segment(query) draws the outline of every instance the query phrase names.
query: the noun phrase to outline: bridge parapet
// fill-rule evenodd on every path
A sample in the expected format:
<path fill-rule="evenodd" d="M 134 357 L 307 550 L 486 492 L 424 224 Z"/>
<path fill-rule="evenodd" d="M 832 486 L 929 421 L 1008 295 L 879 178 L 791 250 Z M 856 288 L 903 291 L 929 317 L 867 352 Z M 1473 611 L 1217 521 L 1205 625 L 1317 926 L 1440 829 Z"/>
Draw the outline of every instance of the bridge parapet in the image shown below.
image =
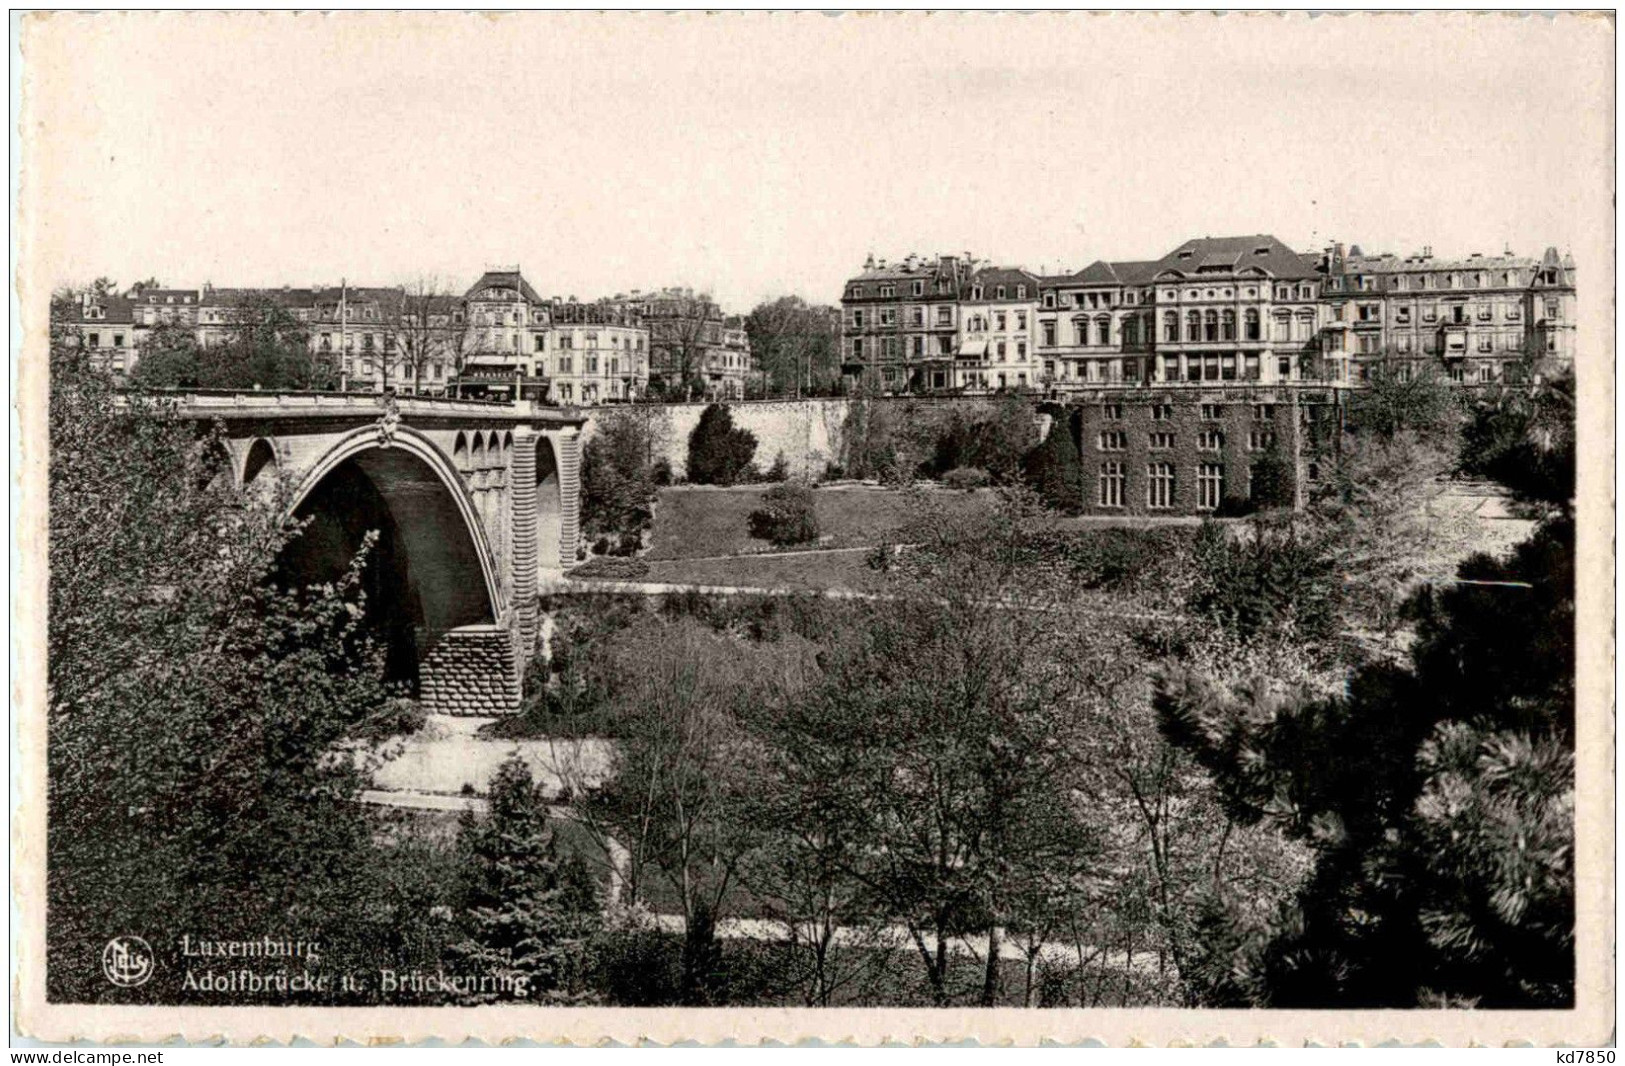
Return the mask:
<path fill-rule="evenodd" d="M 404 416 L 420 415 L 441 418 L 460 415 L 483 421 L 585 423 L 586 415 L 576 407 L 540 405 L 528 400 L 500 401 L 435 396 L 345 392 L 178 389 L 146 391 L 138 394 L 177 400 L 184 412 L 201 417 L 291 417 L 365 415 L 393 410 Z M 133 390 L 119 396 L 121 403 L 128 403 Z"/>

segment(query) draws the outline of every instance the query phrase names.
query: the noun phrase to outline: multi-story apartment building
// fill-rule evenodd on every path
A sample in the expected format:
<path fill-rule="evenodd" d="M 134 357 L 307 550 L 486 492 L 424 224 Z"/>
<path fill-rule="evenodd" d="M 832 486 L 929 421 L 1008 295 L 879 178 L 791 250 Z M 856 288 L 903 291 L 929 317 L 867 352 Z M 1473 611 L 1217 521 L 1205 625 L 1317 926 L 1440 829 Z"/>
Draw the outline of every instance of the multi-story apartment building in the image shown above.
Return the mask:
<path fill-rule="evenodd" d="M 912 254 L 893 266 L 870 255 L 861 274 L 847 281 L 842 299 L 841 359 L 843 375 L 852 379 L 871 377 L 886 391 L 923 388 L 940 389 L 955 387 L 957 351 L 960 343 L 960 288 L 968 284 L 974 266 L 971 256 L 943 256 L 928 260 Z"/>
<path fill-rule="evenodd" d="M 1152 380 L 1154 373 L 1152 354 L 1155 328 L 1153 273 L 1157 261 L 1115 262 L 1097 261 L 1075 274 L 1041 278 L 1038 349 L 1041 366 L 1040 381 L 1052 391 L 1067 391 L 1088 385 L 1131 384 Z"/>
<path fill-rule="evenodd" d="M 722 350 L 711 353 L 711 359 L 715 366 L 708 363 L 706 370 L 708 390 L 716 390 L 733 397 L 744 396 L 746 387 L 753 378 L 753 363 L 750 343 L 743 316 L 733 315 L 724 319 Z"/>
<path fill-rule="evenodd" d="M 669 395 L 684 395 L 696 383 L 708 398 L 742 398 L 751 370 L 748 341 L 743 341 L 742 320 L 736 328 L 740 334 L 730 342 L 728 318 L 710 296 L 688 288 L 672 287 L 653 292 L 634 291 L 606 299 L 603 304 L 630 309 L 649 330 L 649 383 Z"/>
<path fill-rule="evenodd" d="M 1347 371 L 1340 379 L 1356 384 L 1368 379 L 1375 362 L 1389 361 L 1400 375 L 1410 375 L 1419 364 L 1441 365 L 1449 380 L 1460 383 L 1489 383 L 1516 374 L 1528 359 L 1572 364 L 1575 354 L 1575 264 L 1549 247 L 1540 259 L 1516 256 L 1509 251 L 1495 257 L 1474 253 L 1462 259 L 1435 259 L 1430 248 L 1404 259 L 1391 254 L 1364 255 L 1357 246 L 1344 253 L 1342 245 L 1334 245 L 1325 256 L 1326 348 Z"/>
<path fill-rule="evenodd" d="M 554 384 L 550 395 L 560 403 L 589 404 L 637 399 L 648 385 L 650 368 L 649 331 L 642 323 L 635 307 L 600 302 L 554 301 L 546 308 L 550 324 L 543 349 L 535 358 L 535 373 L 548 378 Z"/>
<path fill-rule="evenodd" d="M 87 291 L 77 295 L 73 316 L 67 324 L 77 329 L 80 343 L 93 352 L 93 357 L 101 366 L 115 374 L 123 375 L 132 371 L 139 358 L 139 350 L 148 328 L 142 321 L 142 315 L 135 300 L 115 295 L 100 295 Z"/>
<path fill-rule="evenodd" d="M 953 387 L 976 391 L 1035 387 L 1040 381 L 1040 363 L 1036 346 L 1040 278 L 1024 270 L 1013 268 L 984 267 L 976 270 L 961 288 L 958 304 L 959 335 L 953 366 Z"/>
<path fill-rule="evenodd" d="M 1270 235 L 1190 239 L 1157 262 L 1152 274 L 1153 303 L 1157 329 L 1154 382 L 1286 382 L 1303 379 L 1318 349 L 1322 276 L 1316 257 L 1298 254 Z"/>
<path fill-rule="evenodd" d="M 148 334 L 166 323 L 190 330 L 202 346 L 222 344 L 237 330 L 244 306 L 258 301 L 282 309 L 307 332 L 311 349 L 332 360 L 342 388 L 356 390 L 390 389 L 504 398 L 524 397 L 573 404 L 591 404 L 643 395 L 649 375 L 649 335 L 635 307 L 542 299 L 517 269 L 488 271 L 461 297 L 399 288 L 354 286 L 264 289 L 202 287 L 196 290 L 150 289 L 125 297 L 83 293 L 71 323 L 102 364 L 122 376 L 133 372 Z"/>

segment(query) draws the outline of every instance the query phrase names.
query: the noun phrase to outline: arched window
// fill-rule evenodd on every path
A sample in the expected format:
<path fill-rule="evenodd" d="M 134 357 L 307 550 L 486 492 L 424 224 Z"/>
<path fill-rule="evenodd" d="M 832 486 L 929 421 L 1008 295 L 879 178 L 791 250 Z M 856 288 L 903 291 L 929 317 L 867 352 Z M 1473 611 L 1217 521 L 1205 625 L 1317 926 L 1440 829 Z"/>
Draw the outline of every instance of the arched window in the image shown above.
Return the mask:
<path fill-rule="evenodd" d="M 1076 339 L 1076 343 L 1080 346 L 1087 346 L 1089 343 L 1089 324 L 1087 319 L 1082 317 L 1077 317 L 1072 320 Z"/>
<path fill-rule="evenodd" d="M 1300 311 L 1296 319 L 1296 328 L 1294 340 L 1306 341 L 1311 339 L 1313 335 L 1313 312 L 1307 311 Z"/>
<path fill-rule="evenodd" d="M 1201 338 L 1201 317 L 1198 311 L 1192 310 L 1187 314 L 1187 342 L 1198 342 Z"/>
<path fill-rule="evenodd" d="M 1175 312 L 1170 311 L 1165 313 L 1163 317 L 1164 327 L 1164 341 L 1169 342 L 1178 342 L 1178 319 Z"/>
<path fill-rule="evenodd" d="M 1235 340 L 1235 316 L 1234 311 L 1230 309 L 1225 309 L 1222 314 L 1222 339 L 1226 341 L 1231 341 Z"/>
<path fill-rule="evenodd" d="M 1272 341 L 1285 342 L 1291 340 L 1291 316 L 1287 313 L 1283 312 L 1275 315 L 1273 319 L 1274 324 Z"/>
<path fill-rule="evenodd" d="M 1135 316 L 1130 316 L 1124 319 L 1122 339 L 1124 345 L 1130 347 L 1138 345 L 1139 325 L 1139 319 Z"/>
<path fill-rule="evenodd" d="M 1245 314 L 1245 340 L 1256 341 L 1260 339 L 1260 318 L 1257 309 L 1248 309 Z"/>
<path fill-rule="evenodd" d="M 1218 317 L 1216 311 L 1210 310 L 1205 313 L 1205 341 L 1212 342 L 1219 340 L 1218 331 Z"/>
<path fill-rule="evenodd" d="M 1111 344 L 1111 319 L 1106 316 L 1101 316 L 1096 320 L 1097 342 L 1099 345 L 1106 346 Z"/>

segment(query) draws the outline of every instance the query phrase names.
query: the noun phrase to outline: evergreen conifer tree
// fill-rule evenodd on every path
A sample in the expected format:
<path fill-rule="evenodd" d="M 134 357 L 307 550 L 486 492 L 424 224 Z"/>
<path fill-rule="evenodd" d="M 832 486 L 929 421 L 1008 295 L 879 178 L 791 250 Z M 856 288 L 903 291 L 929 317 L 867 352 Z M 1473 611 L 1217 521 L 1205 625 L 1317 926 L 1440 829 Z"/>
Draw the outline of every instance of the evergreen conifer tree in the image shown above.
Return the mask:
<path fill-rule="evenodd" d="M 598 928 L 596 886 L 579 860 L 560 858 L 555 837 L 549 826 L 547 805 L 526 764 L 516 754 L 503 763 L 491 782 L 488 815 L 481 820 L 466 815 L 459 832 L 468 870 L 464 910 L 469 936 L 451 949 L 462 973 L 493 978 L 493 987 L 472 988 L 463 998 L 470 1003 L 485 1003 L 522 998 L 532 1002 L 574 1002 L 582 1000 L 587 941 Z"/>

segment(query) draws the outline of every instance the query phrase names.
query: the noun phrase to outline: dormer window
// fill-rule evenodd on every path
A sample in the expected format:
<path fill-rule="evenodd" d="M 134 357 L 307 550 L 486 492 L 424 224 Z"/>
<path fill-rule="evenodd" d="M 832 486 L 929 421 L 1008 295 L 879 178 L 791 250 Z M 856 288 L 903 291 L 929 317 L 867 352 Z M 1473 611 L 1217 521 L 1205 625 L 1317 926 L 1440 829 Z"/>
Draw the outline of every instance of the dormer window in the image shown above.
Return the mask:
<path fill-rule="evenodd" d="M 1260 256 L 1267 255 L 1270 250 L 1268 246 L 1262 246 L 1254 249 L 1252 253 L 1256 256 Z"/>
<path fill-rule="evenodd" d="M 914 296 L 922 296 L 924 291 L 924 282 L 921 280 L 917 280 L 912 283 L 912 292 Z"/>
<path fill-rule="evenodd" d="M 996 299 L 1001 300 L 1006 298 L 1006 287 L 1001 285 L 996 287 Z"/>
<path fill-rule="evenodd" d="M 1026 286 L 1023 284 L 1017 286 L 1017 299 L 1026 299 Z"/>
<path fill-rule="evenodd" d="M 983 297 L 983 290 L 981 286 L 974 286 L 972 290 L 972 299 L 977 300 L 981 300 Z"/>
<path fill-rule="evenodd" d="M 1055 307 L 1055 295 L 1053 291 L 1044 293 L 1043 300 L 1045 308 L 1051 308 Z"/>
<path fill-rule="evenodd" d="M 1182 251 L 1178 253 L 1177 258 L 1183 260 L 1192 258 L 1193 253 L 1189 251 Z"/>

